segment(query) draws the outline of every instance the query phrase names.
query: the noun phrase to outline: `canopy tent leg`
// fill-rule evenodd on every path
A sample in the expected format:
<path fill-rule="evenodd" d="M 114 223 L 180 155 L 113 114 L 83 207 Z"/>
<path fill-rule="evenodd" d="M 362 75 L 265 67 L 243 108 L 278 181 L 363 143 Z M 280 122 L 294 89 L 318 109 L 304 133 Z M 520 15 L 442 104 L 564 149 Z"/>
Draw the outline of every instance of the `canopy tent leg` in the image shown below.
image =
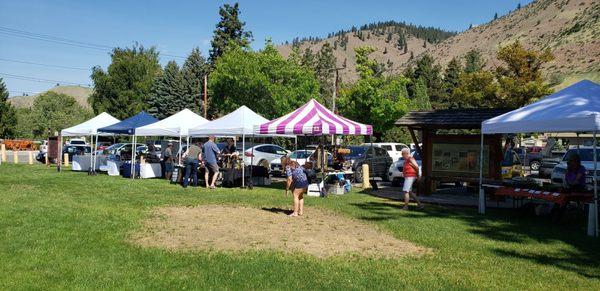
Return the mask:
<path fill-rule="evenodd" d="M 250 190 L 253 189 L 253 162 L 254 154 L 255 136 L 253 132 L 252 137 L 252 145 L 250 161 L 250 179 L 249 188 Z M 244 155 L 245 158 L 245 149 L 243 153 Z"/>
<path fill-rule="evenodd" d="M 178 164 L 181 165 L 181 157 L 183 153 L 182 150 L 182 137 L 180 134 L 179 138 L 178 151 Z"/>
<path fill-rule="evenodd" d="M 135 177 L 135 166 L 136 148 L 136 138 L 135 133 L 132 138 L 132 146 L 131 165 L 131 178 L 134 179 Z"/>
<path fill-rule="evenodd" d="M 94 146 L 94 139 L 93 135 L 90 135 L 91 150 L 90 157 L 90 165 L 88 170 L 88 174 L 90 174 L 92 173 L 93 165 Z"/>
<path fill-rule="evenodd" d="M 599 232 L 598 209 L 597 177 L 597 161 L 598 163 L 597 156 L 598 156 L 597 151 L 597 131 L 594 131 L 593 136 L 594 143 L 593 146 L 594 167 L 593 176 L 594 201 L 594 206 L 593 204 L 594 209 L 593 211 L 594 215 L 595 229 L 595 235 L 597 238 L 600 234 Z"/>
<path fill-rule="evenodd" d="M 96 148 L 95 148 L 92 150 L 94 154 L 94 164 L 92 170 L 95 175 L 96 171 L 97 157 L 96 149 L 98 144 L 98 135 L 96 132 L 95 138 L 95 142 Z"/>
<path fill-rule="evenodd" d="M 63 154 L 62 155 L 63 147 L 63 138 L 62 134 L 58 136 L 60 137 L 59 138 L 58 152 L 57 154 L 58 156 L 56 160 L 58 161 L 57 164 L 57 171 L 60 172 L 61 172 L 61 168 L 63 161 L 62 162 Z M 48 150 L 46 154 L 49 155 L 49 154 Z"/>
<path fill-rule="evenodd" d="M 245 166 L 242 158 L 242 188 L 245 188 Z M 244 151 L 245 147 L 245 136 L 246 135 L 242 134 L 242 152 Z"/>
<path fill-rule="evenodd" d="M 485 202 L 485 194 L 483 188 L 483 162 L 484 156 L 483 152 L 484 146 L 484 135 L 482 131 L 481 133 L 480 150 L 479 171 L 479 185 L 478 212 L 481 214 L 485 214 L 486 207 Z"/>

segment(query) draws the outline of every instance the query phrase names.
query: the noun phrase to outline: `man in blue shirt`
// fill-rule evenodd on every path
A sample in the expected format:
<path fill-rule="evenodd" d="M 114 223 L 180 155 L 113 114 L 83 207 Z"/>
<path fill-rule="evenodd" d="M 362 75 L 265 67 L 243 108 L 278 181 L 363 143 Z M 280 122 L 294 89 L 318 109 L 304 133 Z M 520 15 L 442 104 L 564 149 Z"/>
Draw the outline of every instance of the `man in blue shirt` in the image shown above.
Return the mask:
<path fill-rule="evenodd" d="M 217 157 L 219 153 L 219 150 L 217 146 L 214 142 L 215 137 L 211 134 L 208 141 L 203 146 L 204 157 L 205 167 L 205 175 L 206 187 L 212 189 L 216 188 L 215 184 L 218 176 L 219 170 L 217 163 Z M 212 173 L 212 179 L 209 180 L 209 173 Z"/>

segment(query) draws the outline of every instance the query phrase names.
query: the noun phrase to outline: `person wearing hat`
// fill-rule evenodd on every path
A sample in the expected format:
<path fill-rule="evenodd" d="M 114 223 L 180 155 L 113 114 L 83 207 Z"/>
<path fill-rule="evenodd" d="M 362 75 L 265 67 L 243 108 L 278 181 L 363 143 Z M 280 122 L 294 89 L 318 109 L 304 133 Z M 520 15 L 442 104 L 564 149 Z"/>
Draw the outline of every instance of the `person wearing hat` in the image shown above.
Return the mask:
<path fill-rule="evenodd" d="M 165 174 L 165 179 L 170 180 L 172 176 L 173 170 L 173 143 L 169 142 L 166 149 L 165 150 L 164 154 Z"/>

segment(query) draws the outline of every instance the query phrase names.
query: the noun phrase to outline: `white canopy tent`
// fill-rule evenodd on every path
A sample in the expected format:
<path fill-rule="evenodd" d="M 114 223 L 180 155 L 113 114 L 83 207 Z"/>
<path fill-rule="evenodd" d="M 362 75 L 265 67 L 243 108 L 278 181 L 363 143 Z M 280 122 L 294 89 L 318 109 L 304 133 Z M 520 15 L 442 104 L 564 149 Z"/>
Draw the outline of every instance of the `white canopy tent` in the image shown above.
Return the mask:
<path fill-rule="evenodd" d="M 592 132 L 594 140 L 594 153 L 596 152 L 596 135 L 600 128 L 600 85 L 588 80 L 583 80 L 533 103 L 528 105 L 482 122 L 481 140 L 483 149 L 483 134 L 513 133 L 552 132 Z M 594 204 L 595 206 L 593 212 L 595 223 L 595 235 L 598 236 L 598 219 L 597 170 L 596 165 L 593 172 Z M 479 212 L 485 214 L 485 196 L 481 185 L 483 165 L 483 151 L 481 149 L 480 171 Z M 597 164 L 597 154 L 594 154 L 594 164 Z"/>
<path fill-rule="evenodd" d="M 105 112 L 99 113 L 99 115 L 80 124 L 61 130 L 59 149 L 61 158 L 62 158 L 62 145 L 63 141 L 62 138 L 66 136 L 90 136 L 92 149 L 91 154 L 90 169 L 92 172 L 95 168 L 94 158 L 95 154 L 94 145 L 94 135 L 96 138 L 96 145 L 97 143 L 97 135 L 113 135 L 110 133 L 99 133 L 98 128 L 109 126 L 121 122 L 109 114 Z"/>
<path fill-rule="evenodd" d="M 171 116 L 159 121 L 136 129 L 135 134 L 137 136 L 168 136 L 179 137 L 179 143 L 181 148 L 182 137 L 186 137 L 186 144 L 189 144 L 189 129 L 198 127 L 209 122 L 208 120 L 186 108 L 177 113 L 176 113 Z M 181 163 L 180 159 L 179 163 Z"/>
<path fill-rule="evenodd" d="M 218 136 L 242 136 L 242 152 L 245 148 L 245 136 L 254 134 L 254 127 L 269 121 L 269 120 L 256 113 L 247 107 L 242 105 L 241 107 L 230 113 L 224 116 L 194 128 L 189 128 L 189 136 L 207 136 L 211 135 Z M 295 137 L 295 136 L 275 134 L 277 135 L 268 135 L 271 136 L 278 136 Z M 244 168 L 246 167 L 242 167 L 242 177 L 245 177 Z M 242 178 L 242 187 L 245 186 L 244 178 Z"/>

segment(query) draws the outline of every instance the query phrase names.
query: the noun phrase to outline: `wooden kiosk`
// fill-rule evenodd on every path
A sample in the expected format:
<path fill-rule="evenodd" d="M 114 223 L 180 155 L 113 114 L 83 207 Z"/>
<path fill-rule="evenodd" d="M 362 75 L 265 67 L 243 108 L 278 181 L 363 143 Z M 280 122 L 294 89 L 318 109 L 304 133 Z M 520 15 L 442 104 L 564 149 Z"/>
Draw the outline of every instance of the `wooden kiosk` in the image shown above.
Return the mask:
<path fill-rule="evenodd" d="M 443 129 L 447 132 L 453 130 L 480 130 L 483 121 L 508 112 L 508 109 L 447 109 L 445 110 L 421 111 L 412 111 L 396 121 L 395 125 L 407 127 L 417 150 L 422 158 L 422 181 L 419 185 L 419 194 L 430 195 L 435 189 L 438 182 L 478 182 L 479 172 L 480 146 L 480 134 L 460 134 L 441 133 L 437 132 Z M 503 158 L 501 143 L 501 135 L 489 135 L 484 138 L 484 162 L 483 172 L 484 178 L 497 180 L 501 180 L 501 165 Z M 420 132 L 421 141 L 418 140 L 416 131 Z"/>

